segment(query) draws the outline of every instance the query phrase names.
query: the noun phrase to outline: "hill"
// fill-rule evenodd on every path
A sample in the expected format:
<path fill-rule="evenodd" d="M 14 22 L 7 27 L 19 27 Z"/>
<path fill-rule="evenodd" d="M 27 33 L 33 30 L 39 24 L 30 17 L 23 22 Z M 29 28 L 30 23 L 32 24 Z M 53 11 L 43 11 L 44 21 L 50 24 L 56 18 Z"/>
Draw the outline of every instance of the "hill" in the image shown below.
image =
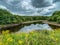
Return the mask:
<path fill-rule="evenodd" d="M 59 23 L 60 23 L 60 11 L 56 11 L 51 15 L 53 16 L 51 16 L 46 20 L 53 21 Z"/>
<path fill-rule="evenodd" d="M 6 10 L 2 9 L 0 9 L 0 25 L 3 24 L 1 25 L 8 24 L 18 23 L 26 21 L 39 20 L 43 20 L 47 19 L 47 17 L 41 16 L 21 16 L 15 15 Z"/>

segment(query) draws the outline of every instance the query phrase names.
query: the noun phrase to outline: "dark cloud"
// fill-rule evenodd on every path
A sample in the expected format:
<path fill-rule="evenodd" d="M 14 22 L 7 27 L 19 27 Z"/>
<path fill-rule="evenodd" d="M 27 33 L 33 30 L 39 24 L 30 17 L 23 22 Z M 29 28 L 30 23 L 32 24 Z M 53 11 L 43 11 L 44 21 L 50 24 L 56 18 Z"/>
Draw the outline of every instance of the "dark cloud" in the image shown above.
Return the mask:
<path fill-rule="evenodd" d="M 60 2 L 60 0 L 53 0 L 54 4 L 56 2 Z"/>
<path fill-rule="evenodd" d="M 37 8 L 45 7 L 50 6 L 51 6 L 51 2 L 43 0 L 32 0 L 32 5 Z"/>
<path fill-rule="evenodd" d="M 29 15 L 29 14 L 32 15 L 32 14 L 43 15 L 44 14 L 44 15 L 49 15 L 52 14 L 52 13 L 54 10 L 57 10 L 58 7 L 60 9 L 60 6 L 59 5 L 60 5 L 60 0 L 0 0 L 0 5 L 5 6 L 8 10 L 10 10 L 11 12 L 15 12 L 20 14 L 26 14 Z M 55 4 L 57 7 L 55 8 L 53 4 Z M 25 1 L 24 3 L 23 1 Z M 29 1 L 31 1 L 30 3 Z M 23 5 L 21 3 L 23 3 Z M 41 8 L 43 8 L 41 9 Z M 42 9 L 44 9 L 42 10 Z M 57 3 L 56 2 L 57 2 Z M 59 2 L 59 3 L 58 3 Z M 45 10 L 46 9 L 46 10 Z M 51 11 L 50 10 L 51 10 Z M 50 11 L 50 12 L 49 12 Z"/>
<path fill-rule="evenodd" d="M 6 7 L 8 9 L 13 12 L 17 12 L 18 10 L 22 11 L 23 10 L 19 7 L 17 10 L 16 3 L 17 5 L 19 1 L 16 1 L 10 2 L 10 4 L 8 4 L 9 2 L 6 0 L 0 0 L 0 5 L 2 5 Z"/>

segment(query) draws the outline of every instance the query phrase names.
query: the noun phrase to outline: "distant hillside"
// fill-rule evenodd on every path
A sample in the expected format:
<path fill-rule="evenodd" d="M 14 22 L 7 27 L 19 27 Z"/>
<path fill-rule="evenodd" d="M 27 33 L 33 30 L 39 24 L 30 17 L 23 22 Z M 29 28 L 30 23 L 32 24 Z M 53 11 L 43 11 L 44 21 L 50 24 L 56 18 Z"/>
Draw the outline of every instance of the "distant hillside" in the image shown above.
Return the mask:
<path fill-rule="evenodd" d="M 8 11 L 6 10 L 0 9 L 0 24 L 7 24 L 16 23 L 17 22 L 16 18 L 18 18 L 12 14 Z"/>
<path fill-rule="evenodd" d="M 56 11 L 52 14 L 53 15 L 48 18 L 49 21 L 53 21 L 59 23 L 60 23 L 60 11 Z"/>
<path fill-rule="evenodd" d="M 47 19 L 47 17 L 41 16 L 20 16 L 11 14 L 9 11 L 2 9 L 0 9 L 0 25 L 3 24 L 8 24 L 19 23 L 25 21 L 38 20 L 43 20 Z"/>

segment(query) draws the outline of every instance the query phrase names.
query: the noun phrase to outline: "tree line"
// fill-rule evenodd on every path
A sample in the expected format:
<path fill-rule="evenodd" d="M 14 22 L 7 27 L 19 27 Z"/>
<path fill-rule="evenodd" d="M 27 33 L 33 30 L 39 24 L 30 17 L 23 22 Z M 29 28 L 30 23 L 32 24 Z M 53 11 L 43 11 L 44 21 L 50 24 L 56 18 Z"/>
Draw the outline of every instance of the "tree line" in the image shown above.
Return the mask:
<path fill-rule="evenodd" d="M 40 20 L 44 20 L 53 21 L 59 23 L 60 23 L 60 11 L 56 11 L 52 14 L 53 15 L 48 17 L 46 16 L 23 16 L 15 15 L 8 11 L 3 9 L 0 9 L 0 25 L 9 24 L 19 23 L 22 22 L 27 21 Z"/>
<path fill-rule="evenodd" d="M 47 17 L 41 16 L 23 16 L 15 15 L 8 11 L 3 9 L 0 9 L 0 25 L 3 24 L 1 25 L 7 24 L 11 24 L 18 23 L 26 21 L 39 20 L 43 20 L 47 19 Z"/>

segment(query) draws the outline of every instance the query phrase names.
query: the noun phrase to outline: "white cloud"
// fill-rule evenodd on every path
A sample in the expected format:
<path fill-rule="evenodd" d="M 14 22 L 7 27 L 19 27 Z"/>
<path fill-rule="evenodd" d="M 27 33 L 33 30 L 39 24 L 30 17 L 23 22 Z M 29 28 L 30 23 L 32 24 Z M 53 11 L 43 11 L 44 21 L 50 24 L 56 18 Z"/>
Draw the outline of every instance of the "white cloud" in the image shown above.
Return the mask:
<path fill-rule="evenodd" d="M 56 6 L 56 4 L 52 4 L 52 5 L 46 8 L 50 9 L 57 7 Z"/>
<path fill-rule="evenodd" d="M 56 9 L 54 10 L 60 10 L 60 5 L 59 7 L 60 3 L 60 2 L 56 2 L 55 5 L 56 3 Z"/>
<path fill-rule="evenodd" d="M 7 9 L 5 6 L 1 5 L 0 4 L 0 8 L 5 9 Z"/>
<path fill-rule="evenodd" d="M 29 10 L 34 8 L 31 4 L 31 0 L 23 0 L 21 3 L 21 7 L 24 9 Z"/>
<path fill-rule="evenodd" d="M 25 12 L 30 12 L 31 12 L 32 9 L 33 13 L 30 15 L 43 15 L 47 13 L 53 11 L 48 9 L 51 9 L 55 8 L 55 6 L 57 5 L 53 4 L 53 0 L 46 0 L 43 2 L 48 2 L 52 5 L 51 6 L 40 8 L 36 8 L 31 5 L 31 0 L 23 0 L 21 3 L 22 8 L 28 11 Z M 39 13 L 36 11 L 40 11 L 40 13 Z M 29 11 L 29 10 L 30 10 L 30 11 Z"/>

